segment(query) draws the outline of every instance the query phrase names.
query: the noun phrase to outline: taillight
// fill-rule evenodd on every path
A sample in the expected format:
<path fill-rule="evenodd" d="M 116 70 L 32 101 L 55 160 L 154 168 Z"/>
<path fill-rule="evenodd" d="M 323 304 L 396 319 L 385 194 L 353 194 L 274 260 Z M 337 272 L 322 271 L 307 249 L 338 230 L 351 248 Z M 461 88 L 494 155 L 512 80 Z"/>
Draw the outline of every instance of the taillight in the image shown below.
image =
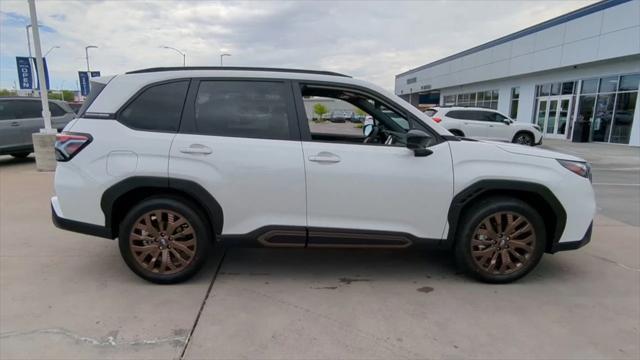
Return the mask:
<path fill-rule="evenodd" d="M 73 133 L 66 132 L 58 134 L 57 133 L 55 146 L 56 160 L 62 162 L 69 161 L 92 141 L 91 135 L 82 133 Z"/>
<path fill-rule="evenodd" d="M 436 123 L 440 123 L 442 120 L 442 119 L 438 117 L 434 117 L 432 118 Z"/>

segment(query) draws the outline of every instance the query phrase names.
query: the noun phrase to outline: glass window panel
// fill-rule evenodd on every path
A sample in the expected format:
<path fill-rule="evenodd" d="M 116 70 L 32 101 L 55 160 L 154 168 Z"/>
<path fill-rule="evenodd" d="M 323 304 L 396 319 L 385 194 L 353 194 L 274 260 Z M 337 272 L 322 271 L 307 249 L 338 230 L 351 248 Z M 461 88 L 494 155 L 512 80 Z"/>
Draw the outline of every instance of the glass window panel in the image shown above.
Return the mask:
<path fill-rule="evenodd" d="M 574 88 L 574 82 L 563 82 L 562 85 L 561 93 L 564 95 L 569 94 L 573 94 Z"/>
<path fill-rule="evenodd" d="M 551 100 L 549 106 L 549 115 L 547 120 L 546 133 L 549 134 L 553 134 L 554 130 L 557 112 L 557 108 L 558 102 L 557 100 Z"/>
<path fill-rule="evenodd" d="M 555 83 L 551 84 L 551 95 L 559 95 L 560 93 L 560 83 Z"/>
<path fill-rule="evenodd" d="M 600 87 L 599 92 L 602 93 L 615 92 L 618 86 L 618 78 L 616 75 L 615 77 L 611 77 L 603 78 L 600 81 Z"/>
<path fill-rule="evenodd" d="M 637 74 L 633 75 L 629 75 L 623 76 L 621 77 L 619 90 L 622 91 L 627 91 L 638 90 L 640 81 L 640 74 Z"/>
<path fill-rule="evenodd" d="M 591 129 L 592 137 L 592 141 L 604 142 L 608 141 L 609 135 L 611 129 L 615 98 L 615 94 L 599 94 L 596 101 L 594 118 Z"/>
<path fill-rule="evenodd" d="M 123 110 L 119 116 L 119 120 L 126 125 L 136 129 L 158 131 L 177 132 L 185 98 L 189 84 L 188 80 L 156 85 L 145 90 Z"/>
<path fill-rule="evenodd" d="M 492 100 L 498 100 L 499 94 L 498 90 L 493 90 L 492 93 Z"/>
<path fill-rule="evenodd" d="M 482 92 L 478 92 L 477 95 L 477 101 L 479 102 L 484 101 L 484 93 Z"/>
<path fill-rule="evenodd" d="M 484 97 L 485 101 L 490 100 L 491 100 L 492 94 L 492 92 L 490 91 L 484 91 Z"/>
<path fill-rule="evenodd" d="M 540 96 L 549 96 L 551 88 L 551 84 L 543 84 L 545 85 L 541 85 L 540 90 Z"/>
<path fill-rule="evenodd" d="M 475 105 L 476 99 L 476 93 L 470 93 L 469 96 L 469 102 L 471 105 Z"/>
<path fill-rule="evenodd" d="M 588 80 L 583 80 L 582 83 L 581 94 L 589 94 L 596 93 L 597 91 L 598 83 L 598 79 L 590 79 Z"/>
<path fill-rule="evenodd" d="M 519 87 L 515 87 L 513 88 L 512 89 L 512 99 L 519 99 Z"/>
<path fill-rule="evenodd" d="M 628 144 L 630 138 L 631 130 L 638 93 L 636 92 L 632 92 L 628 93 L 619 93 L 617 99 L 615 108 L 614 121 L 611 132 L 611 137 L 610 142 L 617 143 Z"/>
<path fill-rule="evenodd" d="M 544 123 L 546 114 L 547 101 L 545 100 L 541 100 L 543 101 L 539 101 L 539 104 L 537 118 L 537 124 L 541 129 L 544 127 Z"/>
<path fill-rule="evenodd" d="M 509 114 L 512 119 L 516 119 L 517 118 L 518 110 L 519 100 L 513 100 L 511 103 L 510 114 Z"/>

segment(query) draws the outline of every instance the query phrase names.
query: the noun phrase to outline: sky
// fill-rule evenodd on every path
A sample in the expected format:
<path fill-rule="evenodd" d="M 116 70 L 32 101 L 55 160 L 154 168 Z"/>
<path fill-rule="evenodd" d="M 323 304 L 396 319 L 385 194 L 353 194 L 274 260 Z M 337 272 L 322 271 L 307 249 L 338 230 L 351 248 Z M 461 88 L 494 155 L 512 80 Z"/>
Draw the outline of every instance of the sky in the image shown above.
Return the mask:
<path fill-rule="evenodd" d="M 489 1 L 257 1 L 251 2 L 173 1 L 52 1 L 36 0 L 43 53 L 56 46 L 47 57 L 52 88 L 77 89 L 77 71 L 86 70 L 85 46 L 93 45 L 99 48 L 89 50 L 91 70 L 99 70 L 104 75 L 116 74 L 141 68 L 182 65 L 182 56 L 161 46 L 175 47 L 185 52 L 188 66 L 219 66 L 221 52 L 232 54 L 224 59 L 224 64 L 230 66 L 263 66 L 328 70 L 348 74 L 392 90 L 396 74 L 492 40 L 590 4 L 593 0 L 522 1 L 515 0 Z M 16 56 L 28 56 L 25 27 L 30 22 L 27 0 L 0 0 L 0 88 L 12 89 L 17 81 Z"/>

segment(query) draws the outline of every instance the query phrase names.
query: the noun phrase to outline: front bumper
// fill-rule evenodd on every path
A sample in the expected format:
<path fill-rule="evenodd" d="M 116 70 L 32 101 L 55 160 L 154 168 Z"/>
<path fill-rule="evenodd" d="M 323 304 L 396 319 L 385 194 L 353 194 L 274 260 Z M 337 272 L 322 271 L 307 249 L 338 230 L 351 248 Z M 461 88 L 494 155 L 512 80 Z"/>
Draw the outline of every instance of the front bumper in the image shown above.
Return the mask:
<path fill-rule="evenodd" d="M 551 248 L 549 252 L 551 253 L 555 253 L 559 251 L 575 250 L 580 248 L 586 245 L 590 242 L 592 233 L 593 223 L 592 221 L 585 234 L 581 240 L 573 241 L 555 242 L 557 243 L 552 244 Z"/>
<path fill-rule="evenodd" d="M 52 220 L 55 226 L 61 229 L 84 234 L 106 238 L 110 239 L 114 239 L 113 232 L 107 227 L 98 225 L 81 222 L 64 218 L 62 215 L 57 197 L 52 197 L 51 202 Z"/>

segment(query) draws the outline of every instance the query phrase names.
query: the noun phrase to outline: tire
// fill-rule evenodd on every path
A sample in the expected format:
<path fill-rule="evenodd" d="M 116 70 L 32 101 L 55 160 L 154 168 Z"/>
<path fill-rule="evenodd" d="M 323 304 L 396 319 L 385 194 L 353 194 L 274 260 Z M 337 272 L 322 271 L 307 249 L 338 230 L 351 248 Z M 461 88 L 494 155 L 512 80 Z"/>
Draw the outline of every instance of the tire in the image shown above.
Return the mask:
<path fill-rule="evenodd" d="M 27 157 L 32 153 L 30 152 L 21 152 L 19 153 L 11 153 L 10 155 L 15 158 L 19 159 L 23 159 Z"/>
<path fill-rule="evenodd" d="M 516 280 L 526 275 L 538 264 L 546 247 L 546 236 L 543 218 L 530 205 L 518 199 L 506 197 L 491 197 L 474 204 L 463 213 L 459 227 L 456 233 L 455 254 L 457 264 L 464 272 L 481 281 L 491 283 L 508 283 Z M 501 223 L 501 228 L 496 224 L 499 218 Z M 512 231 L 509 226 L 511 219 Z"/>
<path fill-rule="evenodd" d="M 514 143 L 520 144 L 522 145 L 533 146 L 535 145 L 535 141 L 534 137 L 531 133 L 525 132 L 520 132 L 515 135 L 512 141 Z"/>
<path fill-rule="evenodd" d="M 462 131 L 455 129 L 451 130 L 448 130 L 454 135 L 460 137 L 464 137 L 464 133 Z"/>
<path fill-rule="evenodd" d="M 132 271 L 144 279 L 159 284 L 169 284 L 182 282 L 195 275 L 204 264 L 209 253 L 212 242 L 211 232 L 205 217 L 201 214 L 197 207 L 184 199 L 177 197 L 153 197 L 142 201 L 131 209 L 120 224 L 119 233 L 119 248 L 123 259 Z M 147 226 L 149 220 L 151 227 Z"/>

